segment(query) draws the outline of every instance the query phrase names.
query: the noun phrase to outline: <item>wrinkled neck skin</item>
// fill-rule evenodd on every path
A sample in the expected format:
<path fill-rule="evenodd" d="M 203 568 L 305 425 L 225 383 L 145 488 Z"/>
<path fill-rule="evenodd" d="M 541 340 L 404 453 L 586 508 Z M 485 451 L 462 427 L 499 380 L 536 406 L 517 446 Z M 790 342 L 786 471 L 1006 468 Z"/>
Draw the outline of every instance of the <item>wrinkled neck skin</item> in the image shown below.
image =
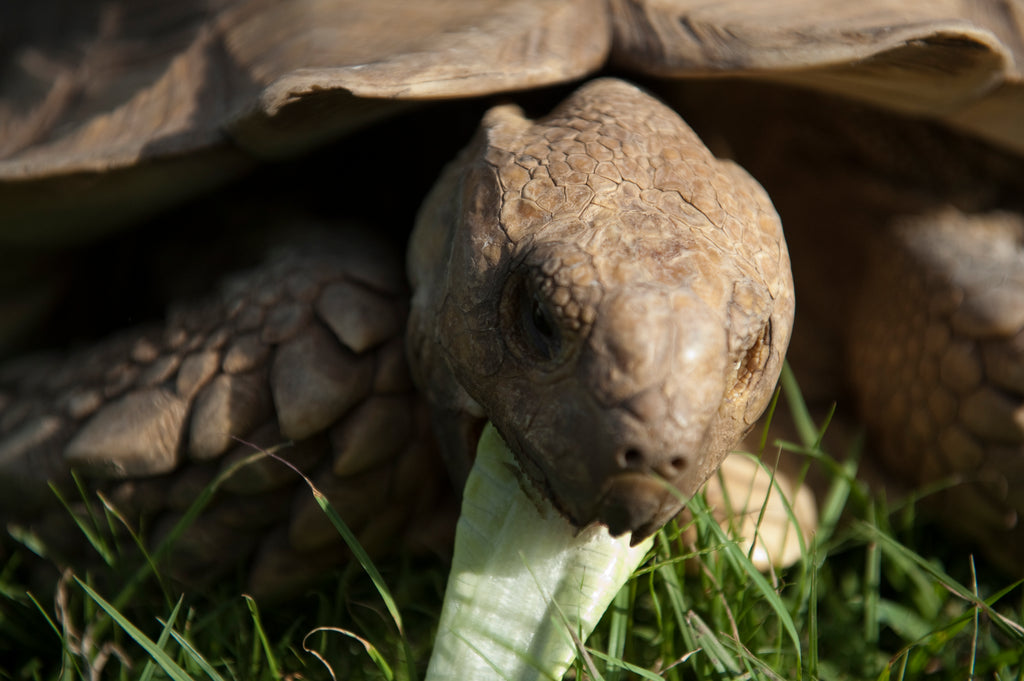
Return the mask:
<path fill-rule="evenodd" d="M 431 402 L 438 436 L 457 484 L 465 477 L 482 420 L 491 419 L 516 455 L 527 477 L 574 524 L 604 523 L 614 535 L 630 532 L 635 543 L 659 529 L 718 467 L 724 457 L 762 413 L 776 383 L 790 335 L 794 306 L 789 260 L 778 217 L 761 187 L 733 163 L 717 160 L 674 112 L 627 83 L 603 79 L 582 87 L 544 120 L 530 121 L 511 105 L 489 111 L 473 144 L 448 167 L 422 208 L 409 248 L 408 269 L 414 292 L 407 343 L 415 380 Z"/>

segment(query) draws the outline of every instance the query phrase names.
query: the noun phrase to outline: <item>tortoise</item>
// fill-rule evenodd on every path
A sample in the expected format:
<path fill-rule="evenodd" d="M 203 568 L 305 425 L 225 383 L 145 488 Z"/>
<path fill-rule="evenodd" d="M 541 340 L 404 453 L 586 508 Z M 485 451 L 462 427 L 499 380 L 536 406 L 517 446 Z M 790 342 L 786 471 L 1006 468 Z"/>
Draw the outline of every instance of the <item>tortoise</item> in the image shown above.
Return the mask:
<path fill-rule="evenodd" d="M 777 209 L 785 228 L 802 310 L 790 356 L 810 395 L 832 399 L 850 388 L 881 468 L 915 486 L 960 475 L 938 507 L 1012 572 L 1024 565 L 1017 516 L 1024 507 L 1024 221 L 1021 216 L 1022 6 L 994 0 L 961 5 L 891 0 L 806 6 L 804 2 L 717 4 L 628 0 L 277 3 L 241 0 L 221 3 L 60 3 L 6 7 L 0 194 L 8 300 L 3 340 L 8 352 L 82 341 L 78 323 L 141 285 L 124 272 L 170 272 L 140 258 L 144 252 L 170 253 L 170 270 L 204 270 L 224 253 L 195 240 L 226 234 L 227 252 L 244 262 L 271 237 L 293 241 L 260 266 L 229 279 L 210 300 L 173 308 L 165 323 L 122 331 L 66 358 L 17 354 L 0 371 L 0 481 L 3 512 L 60 542 L 64 518 L 45 482 L 66 483 L 72 467 L 121 507 L 167 526 L 212 478 L 253 450 L 232 437 L 266 447 L 293 440 L 280 454 L 310 474 L 372 550 L 396 543 L 435 550 L 449 543 L 458 490 L 484 418 L 494 421 L 533 481 L 576 524 L 600 521 L 617 533 L 649 534 L 679 510 L 677 498 L 650 481 L 659 475 L 691 495 L 755 422 L 771 395 L 789 339 L 793 305 L 787 248 L 778 233 Z M 216 561 L 251 562 L 252 587 L 264 593 L 284 589 L 345 559 L 332 530 L 288 470 L 264 460 L 241 469 L 223 485 L 222 497 L 179 543 L 182 574 L 214 574 Z M 54 287 L 40 272 L 79 264 L 88 276 L 68 275 L 71 288 L 105 300 L 81 314 L 67 313 L 82 302 L 52 304 L 59 318 L 27 331 Z M 601 71 L 635 79 L 662 99 L 614 79 L 587 84 L 534 125 L 507 100 L 543 110 Z M 408 248 L 408 286 L 396 251 L 431 178 L 439 174 Z M 106 290 L 86 284 L 106 254 L 121 271 Z M 714 158 L 673 111 L 682 113 L 712 148 L 748 168 Z M 496 103 L 476 138 L 459 125 Z M 439 167 L 466 141 L 469 149 L 443 173 Z M 583 442 L 593 457 L 560 455 Z M 683 236 L 678 224 L 703 226 Z"/>

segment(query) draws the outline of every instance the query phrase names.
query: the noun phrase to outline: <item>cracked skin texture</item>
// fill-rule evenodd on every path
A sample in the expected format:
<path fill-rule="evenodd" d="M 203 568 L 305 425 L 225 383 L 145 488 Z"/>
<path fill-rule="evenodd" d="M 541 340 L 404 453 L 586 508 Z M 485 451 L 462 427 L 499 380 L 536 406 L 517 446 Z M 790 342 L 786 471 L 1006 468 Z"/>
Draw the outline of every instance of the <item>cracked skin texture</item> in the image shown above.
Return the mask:
<path fill-rule="evenodd" d="M 639 541 L 673 516 L 759 416 L 777 380 L 793 317 L 792 282 L 779 220 L 761 187 L 736 165 L 715 159 L 677 114 L 630 84 L 600 79 L 584 86 L 546 118 L 533 123 L 509 106 L 490 111 L 475 142 L 448 168 L 427 200 L 408 247 L 412 299 L 404 362 L 401 339 L 408 301 L 399 268 L 384 245 L 352 233 L 291 247 L 251 273 L 231 277 L 212 300 L 172 311 L 165 328 L 139 329 L 52 364 L 15 363 L 0 371 L 0 403 L 9 400 L 0 427 L 0 483 L 18 491 L 19 504 L 0 510 L 26 519 L 73 556 L 76 548 L 65 509 L 47 506 L 49 479 L 71 488 L 67 468 L 76 467 L 129 517 L 150 516 L 156 540 L 176 522 L 207 483 L 253 450 L 230 436 L 268 448 L 290 438 L 296 445 L 278 452 L 309 475 L 371 552 L 395 545 L 442 550 L 454 503 L 429 432 L 434 431 L 458 490 L 483 417 L 491 418 L 519 456 L 530 480 L 579 526 L 596 520 Z M 242 469 L 226 482 L 213 505 L 175 543 L 173 574 L 204 580 L 246 560 L 251 590 L 265 594 L 287 592 L 346 558 L 335 531 L 290 470 L 266 459 Z"/>
<path fill-rule="evenodd" d="M 4 238 L 63 240 L 87 225 L 112 229 L 252 166 L 253 159 L 315 144 L 403 105 L 393 98 L 466 97 L 564 83 L 599 72 L 605 65 L 653 80 L 706 140 L 724 147 L 767 188 L 786 224 L 801 304 L 793 361 L 809 366 L 828 403 L 847 379 L 870 435 L 873 457 L 917 485 L 953 473 L 965 483 L 936 498 L 945 515 L 1019 574 L 1024 493 L 1024 333 L 1020 170 L 1022 81 L 1019 2 L 942 3 L 899 0 L 828 4 L 830 22 L 803 0 L 769 3 L 445 1 L 446 11 L 410 11 L 409 3 L 375 3 L 352 18 L 350 3 L 183 2 L 154 13 L 139 1 L 83 3 L 55 25 L 50 4 L 9 3 L 12 27 L 30 19 L 13 44 L 10 86 L 3 88 L 0 127 L 12 133 L 0 166 Z M 253 285 L 238 316 L 233 293 L 210 302 L 200 322 L 177 329 L 174 316 L 152 334 L 135 329 L 52 370 L 26 358 L 0 370 L 0 512 L 36 519 L 33 502 L 54 501 L 44 482 L 75 464 L 96 475 L 149 477 L 90 479 L 89 484 L 168 515 L 180 512 L 188 491 L 237 456 L 228 434 L 269 446 L 288 436 L 302 439 L 291 456 L 352 513 L 364 544 L 398 529 L 418 533 L 395 509 L 426 518 L 409 494 L 445 480 L 435 460 L 398 440 L 425 432 L 423 406 L 408 383 L 399 321 L 376 334 L 372 319 L 405 320 L 407 292 L 389 294 L 350 258 L 307 287 L 311 261 L 302 257 L 291 274 L 263 266 L 271 281 Z M 233 490 L 276 497 L 223 497 L 217 515 L 195 525 L 200 559 L 244 535 L 285 579 L 314 560 L 290 552 L 296 545 L 319 550 L 336 539 L 312 503 L 302 507 L 272 466 L 253 466 L 231 480 Z M 591 320 L 574 274 L 594 264 L 576 253 L 550 258 L 535 237 L 518 247 L 537 267 L 504 309 L 537 330 L 558 328 L 558 344 L 543 333 L 508 342 L 508 358 L 479 370 L 512 372 L 520 351 L 557 355 L 582 391 L 588 349 L 568 341 Z M 594 140 L 591 159 L 568 155 L 544 168 L 510 168 L 508 232 L 481 244 L 508 265 L 530 217 L 558 211 L 562 202 L 598 213 L 604 190 L 639 189 L 631 166 Z M 419 368 L 420 380 L 446 399 L 435 411 L 434 426 L 460 469 L 459 443 L 472 431 L 487 396 L 446 386 L 459 366 L 443 356 L 434 369 Z M 593 412 L 619 400 L 626 415 L 668 403 L 657 390 L 638 393 L 609 376 L 604 401 L 594 398 Z M 403 178 L 423 160 L 401 151 L 420 147 L 371 136 Z M 1007 184 L 976 165 L 991 157 L 961 132 L 995 143 L 1013 180 Z M 742 93 L 766 77 L 854 99 L 800 97 L 772 86 Z M 717 202 L 684 185 L 665 195 L 685 197 L 717 222 Z M 625 437 L 618 449 L 626 463 L 643 470 L 645 449 Z M 444 238 L 417 244 L 430 263 L 449 262 Z M 494 345 L 479 354 L 486 361 L 504 344 L 455 314 L 456 322 Z M 767 344 L 761 344 L 738 366 L 754 380 Z M 4 262 L 36 284 L 39 278 L 15 256 Z M 556 485 L 538 459 L 534 477 L 540 485 Z M 633 353 L 613 338 L 604 347 L 628 359 Z M 788 104 L 783 116 L 769 102 L 772 91 Z M 508 122 L 510 139 L 531 126 Z M 615 311 L 641 323 L 646 311 Z M 734 300 L 757 299 L 757 291 L 739 290 Z M 385 436 L 386 453 L 366 447 Z M 291 522 L 285 536 L 266 527 Z"/>
<path fill-rule="evenodd" d="M 760 415 L 775 386 L 795 311 L 789 260 L 778 217 L 761 187 L 735 164 L 715 158 L 675 113 L 629 84 L 600 79 L 581 88 L 547 117 L 533 123 L 512 106 L 490 110 L 475 141 L 445 172 L 423 208 L 408 251 L 408 269 L 414 292 L 407 339 L 414 378 L 430 399 L 443 450 L 456 481 L 468 470 L 472 438 L 482 418 L 490 418 L 520 457 L 529 478 L 575 523 L 605 522 L 614 533 L 632 532 L 635 542 L 662 526 L 717 468 L 724 456 Z"/>

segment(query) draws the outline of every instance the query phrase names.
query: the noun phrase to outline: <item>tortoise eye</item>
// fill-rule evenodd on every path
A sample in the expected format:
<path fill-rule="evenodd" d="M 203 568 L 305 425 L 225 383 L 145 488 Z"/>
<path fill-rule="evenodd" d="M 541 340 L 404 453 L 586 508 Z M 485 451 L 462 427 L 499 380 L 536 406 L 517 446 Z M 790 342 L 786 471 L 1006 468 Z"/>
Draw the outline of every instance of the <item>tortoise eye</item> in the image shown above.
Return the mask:
<path fill-rule="evenodd" d="M 772 340 L 772 326 L 770 317 L 753 344 L 748 348 L 738 364 L 736 381 L 730 393 L 731 396 L 739 395 L 746 391 L 754 383 L 756 379 L 764 370 L 771 354 Z"/>
<path fill-rule="evenodd" d="M 544 361 L 550 361 L 554 359 L 560 354 L 562 343 L 560 330 L 550 311 L 533 290 L 524 283 L 520 290 L 518 305 L 519 317 L 519 324 L 525 344 L 532 354 Z"/>

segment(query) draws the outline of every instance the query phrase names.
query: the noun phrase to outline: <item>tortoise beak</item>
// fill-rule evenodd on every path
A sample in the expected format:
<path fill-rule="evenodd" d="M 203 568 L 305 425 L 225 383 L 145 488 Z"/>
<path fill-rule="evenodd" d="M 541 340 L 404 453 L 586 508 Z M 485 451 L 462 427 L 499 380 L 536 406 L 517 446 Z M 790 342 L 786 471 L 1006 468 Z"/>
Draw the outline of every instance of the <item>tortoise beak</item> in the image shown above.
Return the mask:
<path fill-rule="evenodd" d="M 596 522 L 607 526 L 611 535 L 616 537 L 631 532 L 630 544 L 634 546 L 653 534 L 678 512 L 683 502 L 678 491 L 668 482 L 654 475 L 634 472 L 629 472 L 612 477 L 598 503 L 595 518 Z"/>

